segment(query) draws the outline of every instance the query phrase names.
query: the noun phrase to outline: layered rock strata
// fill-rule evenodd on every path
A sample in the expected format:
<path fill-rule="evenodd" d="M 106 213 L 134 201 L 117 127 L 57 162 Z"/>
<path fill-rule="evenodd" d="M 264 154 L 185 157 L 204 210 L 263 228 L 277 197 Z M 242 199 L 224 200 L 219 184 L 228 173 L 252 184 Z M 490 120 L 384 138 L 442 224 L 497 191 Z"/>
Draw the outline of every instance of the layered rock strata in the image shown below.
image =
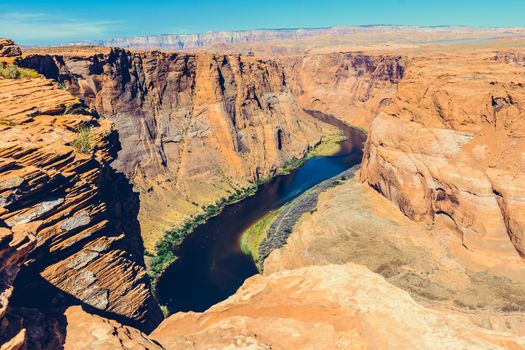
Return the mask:
<path fill-rule="evenodd" d="M 169 34 L 114 38 L 103 40 L 97 40 L 69 43 L 69 45 L 90 45 L 149 50 L 200 50 L 237 53 L 283 55 L 303 54 L 322 51 L 324 52 L 339 51 L 343 48 L 348 51 L 356 51 L 360 49 L 378 47 L 382 48 L 395 46 L 410 47 L 432 43 L 448 42 L 467 43 L 471 42 L 476 43 L 480 38 L 488 41 L 504 38 L 521 38 L 524 32 L 523 28 L 509 27 L 490 28 L 455 26 L 422 27 L 408 26 L 376 25 L 349 26 L 326 28 L 268 29 L 262 29 L 222 32 L 212 32 L 188 34 Z"/>
<path fill-rule="evenodd" d="M 22 261 L 24 266 L 15 283 L 14 303 L 18 306 L 43 308 L 58 307 L 72 303 L 81 303 L 93 311 L 112 316 L 149 331 L 162 319 L 162 315 L 150 292 L 143 263 L 140 232 L 136 218 L 138 207 L 137 199 L 122 175 L 115 172 L 109 165 L 118 151 L 118 140 L 110 122 L 98 119 L 75 98 L 53 81 L 41 78 L 29 80 L 13 79 L 0 79 L 0 130 L 2 137 L 0 144 L 0 224 L 6 232 L 11 231 L 15 237 L 32 234 L 36 239 L 34 250 Z"/>
<path fill-rule="evenodd" d="M 318 110 L 337 117 L 349 124 L 360 127 L 367 130 L 372 121 L 382 108 L 390 104 L 397 91 L 397 85 L 404 75 L 407 58 L 403 56 L 389 54 L 379 55 L 345 52 L 333 52 L 335 53 L 307 55 L 298 57 L 289 57 L 280 60 L 285 68 L 287 83 L 298 102 L 303 108 Z"/>
<path fill-rule="evenodd" d="M 427 309 L 418 304 L 405 292 L 388 283 L 380 276 L 359 265 L 337 265 L 315 266 L 276 273 L 266 277 L 256 276 L 247 280 L 234 296 L 202 313 L 177 313 L 166 320 L 150 335 L 169 349 L 220 349 L 224 348 L 241 349 L 402 349 L 524 349 L 525 338 L 502 332 L 491 331 L 477 327 L 462 315 Z"/>
<path fill-rule="evenodd" d="M 71 93 L 83 99 L 103 117 L 114 122 L 123 146 L 115 166 L 126 174 L 141 192 L 141 206 L 140 219 L 147 249 L 153 250 L 154 244 L 165 230 L 200 211 L 202 207 L 272 174 L 290 158 L 303 156 L 309 147 L 319 142 L 322 129 L 327 127 L 307 116 L 296 103 L 286 84 L 283 68 L 275 61 L 263 61 L 247 57 L 205 54 L 180 54 L 157 52 L 132 52 L 119 49 L 62 49 L 42 54 L 28 54 L 21 63 L 63 82 Z"/>
<path fill-rule="evenodd" d="M 3 226 L 0 230 L 0 346 L 2 350 L 6 349 L 17 349 L 24 345 L 26 341 L 26 329 L 17 327 L 11 323 L 7 315 L 10 307 L 9 302 L 14 290 L 13 283 L 18 273 L 20 268 L 27 256 L 34 247 L 35 243 L 34 236 L 20 232 L 14 233 L 9 229 Z"/>
<path fill-rule="evenodd" d="M 512 52 L 497 53 L 491 52 L 460 54 L 437 54 L 414 57 L 398 87 L 396 98 L 372 123 L 363 163 L 362 179 L 394 203 L 410 218 L 416 220 L 431 220 L 444 222 L 456 231 L 468 249 L 504 259 L 518 255 L 525 256 L 524 230 L 525 194 L 522 190 L 525 186 L 525 118 L 524 113 L 525 91 L 521 80 L 525 73 L 520 57 Z"/>
<path fill-rule="evenodd" d="M 22 53 L 21 49 L 11 40 L 2 38 L 0 38 L 0 62 L 4 62 L 11 63 L 21 55 Z"/>
<path fill-rule="evenodd" d="M 164 349 L 160 344 L 152 340 L 145 334 L 133 328 L 118 323 L 118 322 L 87 313 L 78 306 L 74 306 L 67 309 L 64 314 L 67 322 L 63 346 L 63 350 L 115 350 L 119 349 L 126 350 L 157 350 Z"/>

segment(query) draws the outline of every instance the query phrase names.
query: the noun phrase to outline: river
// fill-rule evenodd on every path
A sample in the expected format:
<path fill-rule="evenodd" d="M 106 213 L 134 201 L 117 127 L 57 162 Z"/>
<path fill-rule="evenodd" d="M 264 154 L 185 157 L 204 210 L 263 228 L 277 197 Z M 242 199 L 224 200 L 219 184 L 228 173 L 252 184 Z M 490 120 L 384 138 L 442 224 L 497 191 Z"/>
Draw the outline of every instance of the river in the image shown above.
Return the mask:
<path fill-rule="evenodd" d="M 201 312 L 232 295 L 249 276 L 259 273 L 250 255 L 246 255 L 241 251 L 239 241 L 243 232 L 267 213 L 280 207 L 314 186 L 361 162 L 363 142 L 367 139 L 364 134 L 348 126 L 337 119 L 319 112 L 309 111 L 309 115 L 340 128 L 349 139 L 342 141 L 340 150 L 336 155 L 312 157 L 305 164 L 286 175 L 277 176 L 271 181 L 259 187 L 256 194 L 239 202 L 226 207 L 221 213 L 195 229 L 183 242 L 176 252 L 178 260 L 167 269 L 157 282 L 156 293 L 160 303 L 167 306 L 170 313 L 192 311 Z"/>

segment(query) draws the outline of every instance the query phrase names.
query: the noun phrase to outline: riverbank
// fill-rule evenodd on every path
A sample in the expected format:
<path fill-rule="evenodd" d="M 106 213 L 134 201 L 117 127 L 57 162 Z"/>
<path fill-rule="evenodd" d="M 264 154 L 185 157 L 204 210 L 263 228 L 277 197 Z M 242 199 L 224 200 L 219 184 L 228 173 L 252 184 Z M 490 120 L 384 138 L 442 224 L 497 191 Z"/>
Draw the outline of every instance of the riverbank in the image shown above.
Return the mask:
<path fill-rule="evenodd" d="M 195 228 L 205 223 L 211 218 L 216 216 L 222 212 L 225 207 L 239 202 L 255 194 L 260 186 L 271 181 L 278 176 L 286 175 L 305 164 L 310 158 L 318 156 L 329 156 L 335 154 L 340 151 L 340 143 L 347 138 L 341 130 L 336 133 L 321 137 L 320 142 L 311 149 L 307 151 L 304 157 L 300 158 L 292 158 L 276 171 L 274 175 L 268 178 L 261 179 L 251 186 L 237 190 L 228 197 L 222 198 L 215 203 L 203 208 L 203 212 L 192 217 L 187 220 L 179 227 L 166 233 L 156 246 L 155 254 L 146 251 L 146 256 L 149 258 L 148 269 L 150 276 L 154 281 L 172 264 L 176 261 L 177 257 L 175 253 L 186 237 L 193 232 Z"/>
<path fill-rule="evenodd" d="M 259 247 L 265 237 L 267 232 L 270 227 L 277 219 L 280 213 L 285 209 L 287 205 L 282 207 L 267 214 L 262 218 L 250 227 L 242 234 L 240 242 L 240 247 L 243 252 L 252 256 L 252 258 L 256 263 L 259 259 Z"/>
<path fill-rule="evenodd" d="M 197 223 L 191 222 L 183 227 L 184 231 L 179 231 L 167 237 L 165 245 L 160 247 L 161 254 L 155 257 L 154 274 L 154 290 L 159 302 L 167 307 L 169 313 L 193 311 L 201 312 L 232 295 L 243 284 L 245 280 L 259 272 L 252 256 L 241 249 L 240 242 L 242 234 L 251 226 L 262 218 L 268 218 L 262 226 L 272 223 L 274 214 L 287 210 L 286 205 L 315 186 L 344 172 L 361 162 L 363 143 L 366 135 L 336 120 L 341 131 L 322 138 L 317 146 L 309 150 L 302 159 L 292 159 L 275 172 L 273 178 L 254 184 L 252 192 L 244 191 L 234 198 L 235 203 L 227 204 L 228 200 L 220 203 L 199 217 Z M 248 243 L 253 247 L 267 246 L 262 241 L 268 238 L 261 236 Z M 294 206 L 293 215 L 287 215 L 288 219 L 294 216 L 299 217 L 304 210 Z M 262 261 L 267 253 L 256 248 L 249 248 L 255 253 L 263 256 Z M 269 250 L 279 245 L 270 240 L 268 244 Z M 282 231 L 275 230 L 276 234 L 270 237 L 283 237 Z M 315 206 L 315 197 L 311 205 Z M 287 238 L 282 238 L 283 245 Z"/>
<path fill-rule="evenodd" d="M 251 254 L 258 269 L 262 271 L 264 261 L 270 254 L 273 250 L 281 248 L 285 244 L 295 225 L 303 214 L 315 210 L 318 200 L 320 194 L 331 188 L 341 184 L 355 176 L 355 172 L 359 169 L 359 164 L 335 176 L 322 182 L 301 195 L 289 203 L 275 211 L 269 213 L 251 226 L 241 235 L 241 248 L 246 254 Z"/>

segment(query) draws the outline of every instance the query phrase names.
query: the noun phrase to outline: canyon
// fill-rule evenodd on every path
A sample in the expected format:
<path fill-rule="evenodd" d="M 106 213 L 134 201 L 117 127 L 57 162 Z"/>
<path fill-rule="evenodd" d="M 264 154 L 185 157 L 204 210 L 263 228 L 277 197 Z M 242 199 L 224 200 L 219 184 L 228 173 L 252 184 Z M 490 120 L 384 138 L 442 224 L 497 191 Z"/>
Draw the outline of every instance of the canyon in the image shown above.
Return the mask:
<path fill-rule="evenodd" d="M 369 48 L 373 46 L 382 47 L 393 45 L 413 46 L 428 43 L 432 44 L 450 41 L 456 42 L 502 39 L 521 38 L 524 33 L 522 28 L 511 27 L 507 28 L 456 26 L 414 26 L 392 25 L 362 25 L 360 26 L 346 26 L 319 28 L 271 29 L 263 29 L 200 33 L 196 34 L 169 34 L 113 38 L 102 40 L 90 40 L 63 44 L 69 46 L 97 46 L 116 47 L 139 50 L 203 51 L 235 54 L 240 53 L 259 56 L 263 54 L 275 56 L 290 55 L 298 55 L 341 50 L 340 47 L 357 46 Z"/>
<path fill-rule="evenodd" d="M 152 251 L 163 232 L 202 211 L 203 207 L 209 205 L 241 188 L 246 188 L 260 180 L 270 176 L 291 157 L 301 158 L 310 147 L 320 142 L 320 134 L 329 133 L 329 128 L 308 118 L 296 102 L 285 84 L 284 70 L 277 63 L 236 56 L 205 54 L 174 54 L 158 52 L 132 52 L 120 49 L 108 49 L 99 53 L 95 50 L 66 50 L 42 55 L 28 52 L 21 62 L 24 66 L 42 71 L 47 77 L 58 79 L 68 86 L 68 91 L 84 100 L 101 115 L 115 124 L 123 146 L 114 168 L 123 172 L 141 192 L 140 221 L 146 249 Z"/>
<path fill-rule="evenodd" d="M 333 50 L 309 39 L 309 45 L 284 43 L 279 54 L 243 55 L 229 53 L 144 51 L 101 47 L 36 48 L 22 51 L 10 40 L 0 40 L 0 60 L 43 75 L 34 79 L 0 79 L 0 126 L 2 131 L 0 177 L 0 309 L 1 349 L 42 348 L 87 349 L 290 349 L 294 348 L 367 349 L 525 349 L 524 185 L 525 153 L 522 81 L 525 71 L 523 51 L 514 40 L 499 39 L 488 44 L 374 47 L 361 50 Z M 221 199 L 276 175 L 291 159 L 304 157 L 328 135 L 337 135 L 337 129 L 311 117 L 305 110 L 321 111 L 368 133 L 361 167 L 354 176 L 345 177 L 321 191 L 315 208 L 304 213 L 287 234 L 286 244 L 267 253 L 262 272 L 248 279 L 233 295 L 203 312 L 179 312 L 164 319 L 152 293 L 146 266 L 165 232 L 182 224 Z M 89 131 L 87 149 L 79 144 L 87 127 Z M 243 53 L 246 43 L 230 48 Z M 42 291 L 36 301 L 31 295 L 34 289 Z"/>

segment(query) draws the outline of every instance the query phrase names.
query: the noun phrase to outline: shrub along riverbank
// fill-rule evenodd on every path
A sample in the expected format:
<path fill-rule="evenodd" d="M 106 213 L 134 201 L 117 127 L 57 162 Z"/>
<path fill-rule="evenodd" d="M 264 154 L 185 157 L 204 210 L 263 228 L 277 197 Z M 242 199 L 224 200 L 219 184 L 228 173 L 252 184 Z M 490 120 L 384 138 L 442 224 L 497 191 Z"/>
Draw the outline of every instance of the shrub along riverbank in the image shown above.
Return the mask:
<path fill-rule="evenodd" d="M 285 206 L 279 207 L 279 209 L 269 212 L 258 221 L 251 226 L 242 234 L 240 242 L 240 247 L 242 251 L 246 254 L 250 254 L 256 263 L 259 259 L 259 247 L 262 241 L 266 236 L 267 231 L 276 219 L 281 211 L 284 210 Z"/>
<path fill-rule="evenodd" d="M 149 252 L 145 252 L 147 256 L 151 257 L 149 266 L 150 274 L 153 278 L 157 277 L 176 260 L 176 250 L 187 236 L 194 231 L 197 226 L 204 224 L 207 220 L 221 212 L 225 206 L 236 203 L 255 193 L 260 185 L 269 181 L 276 176 L 288 174 L 293 170 L 303 165 L 309 159 L 315 156 L 326 156 L 334 154 L 338 152 L 340 148 L 339 143 L 346 138 L 341 133 L 322 137 L 320 143 L 306 153 L 305 157 L 299 158 L 294 157 L 285 163 L 272 177 L 260 180 L 256 183 L 244 189 L 238 189 L 227 198 L 223 198 L 214 203 L 203 208 L 203 212 L 187 220 L 178 228 L 165 233 L 162 239 L 157 243 L 154 255 Z M 261 241 L 257 241 L 257 237 L 250 237 L 250 242 L 246 241 L 245 251 L 253 251 L 247 246 L 258 246 Z"/>
<path fill-rule="evenodd" d="M 359 166 L 359 164 L 337 175 L 318 184 L 281 208 L 268 218 L 264 217 L 245 231 L 241 237 L 241 241 L 251 242 L 246 247 L 249 252 L 253 257 L 259 271 L 262 271 L 264 261 L 274 249 L 278 249 L 285 244 L 295 225 L 305 213 L 314 211 L 317 205 L 319 195 L 328 189 L 338 185 L 347 180 L 353 177 Z"/>
<path fill-rule="evenodd" d="M 235 193 L 226 198 L 222 198 L 215 203 L 205 207 L 202 213 L 195 216 L 186 221 L 178 228 L 172 231 L 165 233 L 162 239 L 157 243 L 155 255 L 152 257 L 150 266 L 151 274 L 154 278 L 160 274 L 177 259 L 174 253 L 186 236 L 188 235 L 198 226 L 205 223 L 210 218 L 219 214 L 225 206 L 235 203 L 247 197 L 252 195 L 256 192 L 258 187 L 264 181 L 261 181 L 251 186 L 243 189 L 237 189 Z"/>

